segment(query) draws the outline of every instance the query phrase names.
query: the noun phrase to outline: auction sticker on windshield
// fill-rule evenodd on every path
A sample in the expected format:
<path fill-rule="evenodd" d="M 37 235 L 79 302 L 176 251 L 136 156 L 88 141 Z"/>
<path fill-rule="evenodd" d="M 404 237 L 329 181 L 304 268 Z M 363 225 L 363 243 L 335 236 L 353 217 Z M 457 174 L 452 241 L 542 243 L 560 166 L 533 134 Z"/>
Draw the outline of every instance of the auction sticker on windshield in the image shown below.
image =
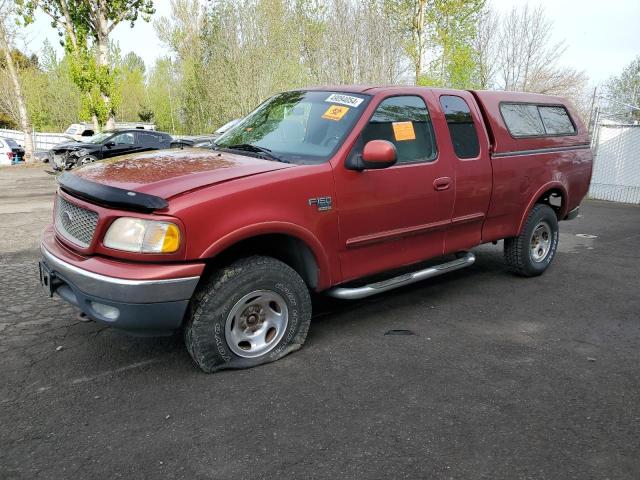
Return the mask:
<path fill-rule="evenodd" d="M 331 94 L 325 101 L 327 102 L 341 104 L 357 108 L 364 100 L 364 99 L 358 97 L 341 94 Z"/>
<path fill-rule="evenodd" d="M 322 116 L 323 119 L 338 121 L 342 119 L 346 114 L 349 110 L 349 107 L 332 105 L 334 106 L 330 106 Z"/>

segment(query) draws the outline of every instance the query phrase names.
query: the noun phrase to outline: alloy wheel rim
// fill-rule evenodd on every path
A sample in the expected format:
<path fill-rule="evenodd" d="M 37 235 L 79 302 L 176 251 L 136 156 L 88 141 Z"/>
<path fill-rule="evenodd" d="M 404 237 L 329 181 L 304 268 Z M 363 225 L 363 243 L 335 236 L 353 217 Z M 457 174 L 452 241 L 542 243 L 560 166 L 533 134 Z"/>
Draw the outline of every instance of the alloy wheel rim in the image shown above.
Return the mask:
<path fill-rule="evenodd" d="M 227 343 L 232 352 L 241 358 L 256 358 L 269 352 L 278 344 L 284 335 L 288 324 L 288 307 L 283 297 L 278 293 L 268 290 L 257 290 L 245 295 L 235 303 L 226 319 L 225 328 L 225 335 Z"/>
<path fill-rule="evenodd" d="M 532 260 L 537 263 L 544 261 L 547 257 L 551 247 L 552 237 L 551 229 L 548 223 L 544 221 L 540 221 L 535 227 L 530 242 L 530 255 Z"/>

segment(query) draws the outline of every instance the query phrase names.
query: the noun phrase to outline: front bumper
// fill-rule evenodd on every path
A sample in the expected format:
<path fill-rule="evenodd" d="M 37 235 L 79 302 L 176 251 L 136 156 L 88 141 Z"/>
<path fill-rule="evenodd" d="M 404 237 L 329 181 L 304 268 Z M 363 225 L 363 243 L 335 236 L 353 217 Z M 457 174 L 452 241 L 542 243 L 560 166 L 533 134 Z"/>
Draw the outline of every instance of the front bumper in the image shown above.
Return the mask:
<path fill-rule="evenodd" d="M 51 294 L 55 293 L 69 303 L 76 306 L 92 320 L 138 335 L 160 335 L 169 334 L 181 326 L 190 299 L 199 281 L 199 276 L 153 279 L 127 279 L 108 276 L 81 268 L 53 254 L 44 243 L 41 248 L 42 254 L 41 279 L 43 270 L 47 271 L 50 286 L 46 285 Z"/>

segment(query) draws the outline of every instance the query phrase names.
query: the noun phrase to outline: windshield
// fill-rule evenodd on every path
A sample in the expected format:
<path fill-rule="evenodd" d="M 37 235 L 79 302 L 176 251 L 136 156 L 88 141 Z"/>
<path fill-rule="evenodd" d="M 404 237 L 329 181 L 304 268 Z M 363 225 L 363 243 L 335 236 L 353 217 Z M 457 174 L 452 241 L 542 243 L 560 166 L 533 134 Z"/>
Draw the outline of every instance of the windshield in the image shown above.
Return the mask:
<path fill-rule="evenodd" d="M 249 115 L 216 140 L 216 147 L 232 149 L 236 146 L 241 146 L 243 153 L 248 151 L 246 145 L 251 145 L 269 152 L 274 157 L 286 162 L 297 163 L 317 163 L 327 161 L 342 142 L 364 110 L 369 99 L 367 95 L 341 93 L 322 91 L 295 91 L 278 94 L 265 102 Z"/>
<path fill-rule="evenodd" d="M 83 142 L 96 144 L 101 143 L 106 139 L 110 137 L 113 133 L 114 132 L 103 132 L 94 135 L 89 138 L 81 140 L 83 141 Z"/>
<path fill-rule="evenodd" d="M 12 139 L 5 139 L 6 144 L 12 148 L 19 148 L 20 146 L 19 144 Z"/>

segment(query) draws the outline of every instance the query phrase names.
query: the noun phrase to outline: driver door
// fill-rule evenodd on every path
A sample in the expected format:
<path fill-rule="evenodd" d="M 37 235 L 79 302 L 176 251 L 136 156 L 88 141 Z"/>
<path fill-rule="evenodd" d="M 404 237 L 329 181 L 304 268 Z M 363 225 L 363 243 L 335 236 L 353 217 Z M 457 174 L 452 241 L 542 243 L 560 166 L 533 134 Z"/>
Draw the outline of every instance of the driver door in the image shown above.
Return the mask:
<path fill-rule="evenodd" d="M 340 260 L 344 281 L 411 264 L 443 254 L 445 235 L 452 214 L 455 186 L 451 162 L 439 156 L 429 110 L 436 111 L 435 106 L 429 105 L 431 97 L 416 95 L 404 95 L 384 98 L 378 105 L 350 155 L 360 155 L 366 142 L 376 139 L 387 140 L 396 146 L 398 163 L 386 169 L 357 171 L 348 170 L 342 164 L 335 170 L 336 190 L 339 221 Z"/>

